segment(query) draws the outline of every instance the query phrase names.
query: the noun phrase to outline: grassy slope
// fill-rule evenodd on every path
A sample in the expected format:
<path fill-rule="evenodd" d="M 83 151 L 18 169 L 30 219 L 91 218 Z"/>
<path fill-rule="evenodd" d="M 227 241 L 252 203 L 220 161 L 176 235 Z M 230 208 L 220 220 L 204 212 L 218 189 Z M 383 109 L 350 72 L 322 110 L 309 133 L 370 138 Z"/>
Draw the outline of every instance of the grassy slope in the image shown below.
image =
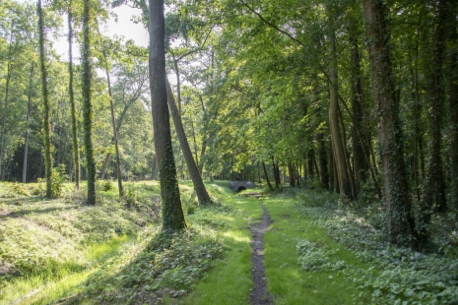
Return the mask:
<path fill-rule="evenodd" d="M 17 304 L 29 304 L 45 295 L 47 300 L 64 295 L 67 287 L 71 287 L 86 279 L 108 256 L 116 255 L 123 244 L 156 220 L 159 207 L 159 203 L 156 196 L 143 197 L 139 189 L 135 191 L 138 200 L 135 207 L 126 208 L 123 202 L 117 201 L 116 190 L 102 191 L 103 185 L 99 186 L 98 205 L 94 207 L 84 205 L 84 191 L 74 192 L 71 185 L 67 185 L 63 198 L 46 200 L 38 195 L 44 187 L 40 184 L 22 184 L 0 183 L 0 304 L 8 304 L 13 301 Z M 155 188 L 154 183 L 141 189 Z"/>

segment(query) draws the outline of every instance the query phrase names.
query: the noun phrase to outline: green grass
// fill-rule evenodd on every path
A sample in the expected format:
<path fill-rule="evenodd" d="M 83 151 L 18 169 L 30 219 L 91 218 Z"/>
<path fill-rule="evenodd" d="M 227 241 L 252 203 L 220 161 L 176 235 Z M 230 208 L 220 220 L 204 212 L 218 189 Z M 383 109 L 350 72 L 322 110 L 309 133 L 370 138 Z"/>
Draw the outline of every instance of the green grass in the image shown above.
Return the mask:
<path fill-rule="evenodd" d="M 128 236 L 120 236 L 122 237 L 112 239 L 106 243 L 94 244 L 86 248 L 84 258 L 76 268 L 62 266 L 58 266 L 53 273 L 43 274 L 18 279 L 11 282 L 3 289 L 5 296 L 1 301 L 7 304 L 14 301 L 16 305 L 37 304 L 49 304 L 54 301 L 79 291 L 78 285 L 86 281 L 91 274 L 104 262 L 109 258 L 118 255 L 122 245 L 128 241 Z"/>
<path fill-rule="evenodd" d="M 94 207 L 84 205 L 84 189 L 76 192 L 71 184 L 64 185 L 63 197 L 49 200 L 41 197 L 42 183 L 21 184 L 17 183 L 0 183 L 0 304 L 9 304 L 13 302 L 20 304 L 47 304 L 51 300 L 65 295 L 70 288 L 82 282 L 109 257 L 116 256 L 122 245 L 158 220 L 159 206 L 154 194 L 145 192 L 137 196 L 135 205 L 129 208 L 117 196 L 117 189 L 106 191 L 98 190 L 98 204 Z"/>
<path fill-rule="evenodd" d="M 251 235 L 248 224 L 261 218 L 262 210 L 258 200 L 251 198 L 245 198 L 238 196 L 234 196 L 230 191 L 220 198 L 223 206 L 231 207 L 231 217 L 225 220 L 226 225 L 220 233 L 222 241 L 226 245 L 227 249 L 224 260 L 217 262 L 214 267 L 205 278 L 194 286 L 191 294 L 179 303 L 188 305 L 197 304 L 207 305 L 218 304 L 249 304 L 249 297 L 252 287 L 251 266 L 252 266 L 250 245 Z M 218 215 L 212 215 L 217 219 Z M 190 221 L 192 224 L 193 220 L 191 217 Z"/>
<path fill-rule="evenodd" d="M 271 228 L 265 235 L 265 262 L 268 287 L 277 304 L 357 304 L 354 299 L 358 292 L 356 285 L 339 271 L 323 271 L 315 272 L 303 270 L 298 260 L 298 255 L 296 247 L 299 238 L 317 242 L 322 246 L 330 250 L 338 250 L 332 259 L 345 261 L 346 265 L 362 267 L 364 265 L 353 253 L 326 237 L 326 233 L 323 227 L 315 224 L 312 218 L 306 216 L 298 211 L 295 202 L 291 200 L 273 199 L 265 199 L 265 204 L 273 221 Z"/>
<path fill-rule="evenodd" d="M 280 192 L 272 192 L 257 199 L 244 192 L 236 194 L 228 188 L 228 182 L 207 182 L 207 189 L 217 204 L 207 207 L 198 207 L 191 181 L 180 182 L 180 191 L 188 229 L 180 234 L 160 235 L 159 185 L 154 181 L 126 183 L 129 194 L 127 199 L 119 200 L 114 182 L 98 182 L 98 206 L 81 205 L 84 200 L 84 190 L 74 192 L 71 185 L 66 185 L 63 198 L 48 200 L 37 195 L 43 186 L 39 184 L 0 184 L 0 304 L 56 304 L 60 299 L 59 304 L 137 305 L 150 304 L 248 304 L 252 287 L 252 269 L 250 224 L 259 220 L 262 215 L 261 203 L 266 206 L 273 222 L 265 237 L 265 264 L 268 290 L 277 304 L 397 304 L 407 301 L 411 304 L 439 304 L 441 300 L 450 305 L 458 297 L 456 258 L 385 246 L 382 231 L 375 229 L 383 223 L 377 215 L 340 207 L 336 194 L 286 187 Z M 266 194 L 261 188 L 256 193 Z"/>

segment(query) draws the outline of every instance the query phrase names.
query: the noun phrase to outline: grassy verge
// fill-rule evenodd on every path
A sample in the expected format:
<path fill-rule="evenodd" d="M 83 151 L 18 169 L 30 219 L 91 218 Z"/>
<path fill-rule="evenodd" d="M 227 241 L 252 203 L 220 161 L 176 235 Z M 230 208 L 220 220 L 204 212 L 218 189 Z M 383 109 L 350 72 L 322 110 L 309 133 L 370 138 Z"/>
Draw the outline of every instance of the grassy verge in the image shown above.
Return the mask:
<path fill-rule="evenodd" d="M 296 202 L 291 198 L 286 199 L 278 195 L 271 199 L 265 199 L 264 203 L 268 209 L 273 223 L 270 230 L 265 234 L 265 257 L 266 275 L 268 279 L 268 286 L 270 293 L 274 296 L 276 304 L 357 304 L 355 297 L 358 293 L 357 285 L 348 279 L 343 268 L 350 269 L 355 266 L 364 268 L 365 266 L 354 254 L 334 241 L 326 235 L 325 229 L 316 223 L 313 218 L 298 211 Z M 297 245 L 302 241 L 313 242 L 305 245 L 308 250 L 313 245 L 320 249 L 325 249 L 318 252 L 310 263 L 311 270 L 303 270 Z M 339 262 L 344 262 L 345 267 L 339 268 Z M 324 252 L 332 254 L 327 256 Z"/>
<path fill-rule="evenodd" d="M 265 253 L 266 274 L 268 278 L 268 287 L 278 304 L 456 304 L 458 299 L 458 262 L 455 250 L 448 247 L 438 247 L 437 251 L 417 252 L 411 249 L 403 249 L 390 246 L 383 237 L 383 215 L 376 204 L 366 205 L 359 209 L 338 206 L 338 198 L 333 194 L 295 189 L 290 189 L 265 201 L 274 222 L 271 230 L 265 235 L 266 247 Z"/>

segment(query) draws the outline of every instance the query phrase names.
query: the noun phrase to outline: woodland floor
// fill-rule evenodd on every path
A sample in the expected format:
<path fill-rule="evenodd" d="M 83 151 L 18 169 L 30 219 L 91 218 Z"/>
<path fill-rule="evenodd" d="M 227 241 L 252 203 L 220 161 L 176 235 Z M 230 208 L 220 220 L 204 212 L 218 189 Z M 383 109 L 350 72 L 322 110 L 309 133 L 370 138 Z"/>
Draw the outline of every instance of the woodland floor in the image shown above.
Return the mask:
<path fill-rule="evenodd" d="M 100 181 L 98 185 L 98 206 L 83 205 L 85 190 L 76 191 L 68 184 L 62 198 L 49 200 L 42 197 L 43 184 L 0 184 L 0 305 L 56 304 L 65 305 L 160 305 L 165 304 L 188 305 L 287 304 L 296 305 L 435 304 L 458 304 L 458 252 L 453 235 L 442 218 L 434 220 L 438 244 L 445 243 L 437 252 L 420 252 L 389 247 L 384 238 L 383 228 L 384 220 L 380 213 L 380 206 L 368 200 L 357 202 L 350 208 L 340 206 L 337 195 L 324 191 L 315 191 L 302 188 L 285 188 L 272 193 L 261 188 L 235 194 L 224 181 L 207 183 L 208 191 L 218 204 L 203 209 L 196 206 L 192 185 L 189 181 L 180 183 L 180 191 L 188 229 L 180 234 L 165 236 L 160 234 L 160 216 L 159 185 L 155 180 L 126 184 L 126 198 L 119 201 L 114 183 Z"/>

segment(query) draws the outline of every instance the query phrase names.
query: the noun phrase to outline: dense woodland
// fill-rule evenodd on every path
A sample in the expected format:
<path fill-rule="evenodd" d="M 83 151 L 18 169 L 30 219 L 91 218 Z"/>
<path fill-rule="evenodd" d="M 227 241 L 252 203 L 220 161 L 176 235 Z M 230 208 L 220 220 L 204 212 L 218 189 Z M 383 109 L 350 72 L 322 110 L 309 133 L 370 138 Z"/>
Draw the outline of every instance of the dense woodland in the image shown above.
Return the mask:
<path fill-rule="evenodd" d="M 338 192 L 342 206 L 356 202 L 382 202 L 386 219 L 386 237 L 392 244 L 421 248 L 430 242 L 431 222 L 438 217 L 456 229 L 458 205 L 458 74 L 457 5 L 453 0 L 421 1 L 343 0 L 302 1 L 254 0 L 205 0 L 167 1 L 165 18 L 161 1 L 124 1 L 62 0 L 30 2 L 3 0 L 0 4 L 0 119 L 0 180 L 27 182 L 46 179 L 46 197 L 58 196 L 58 181 L 69 178 L 78 188 L 84 179 L 88 184 L 87 202 L 96 205 L 95 179 L 118 179 L 119 195 L 123 196 L 123 181 L 160 178 L 165 229 L 181 229 L 184 225 L 176 179 L 192 179 L 200 204 L 212 204 L 201 179 L 264 181 L 269 189 L 281 188 L 283 184 Z M 103 28 L 113 7 L 128 5 L 140 9 L 143 17 L 138 19 L 150 32 L 150 50 L 135 45 L 129 38 L 111 38 L 103 35 Z M 68 61 L 55 54 L 53 40 L 64 33 L 68 38 Z M 177 79 L 171 85 L 166 79 L 167 74 Z"/>

